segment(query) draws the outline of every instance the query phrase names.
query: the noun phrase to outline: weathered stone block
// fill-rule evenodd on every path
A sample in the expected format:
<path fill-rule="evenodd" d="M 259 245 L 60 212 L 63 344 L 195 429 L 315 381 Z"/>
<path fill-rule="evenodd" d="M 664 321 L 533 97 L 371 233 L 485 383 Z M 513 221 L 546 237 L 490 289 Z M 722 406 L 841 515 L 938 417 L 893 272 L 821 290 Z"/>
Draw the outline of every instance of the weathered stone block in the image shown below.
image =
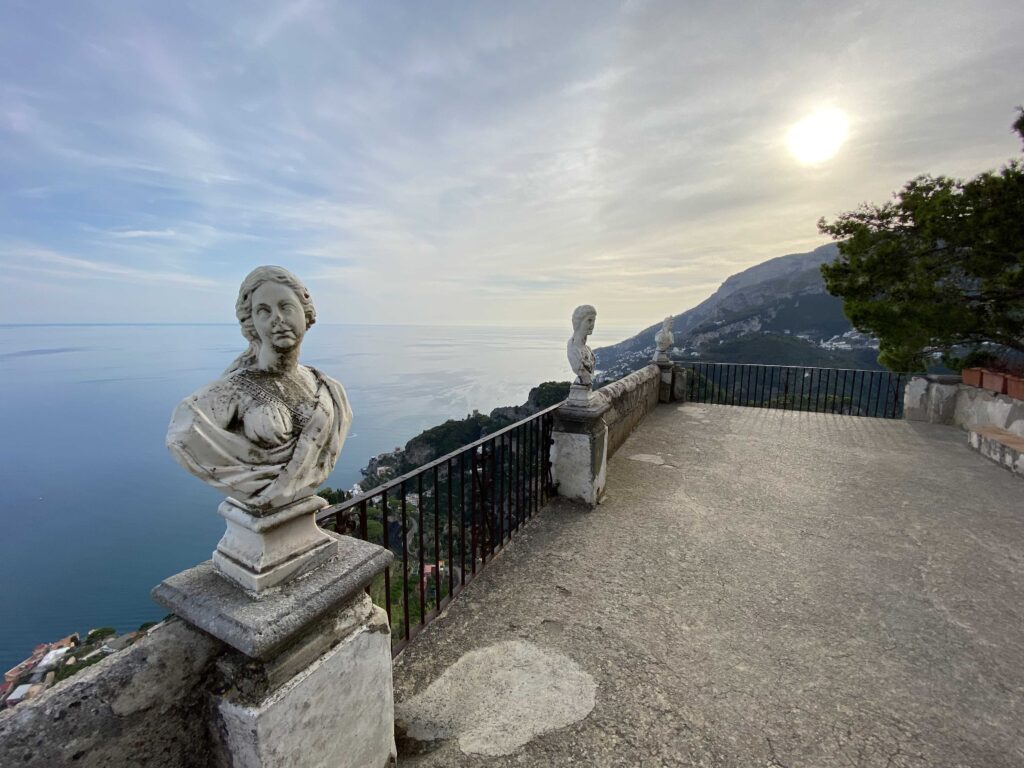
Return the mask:
<path fill-rule="evenodd" d="M 676 365 L 673 369 L 672 398 L 673 402 L 678 402 L 682 403 L 687 401 L 687 378 L 688 374 L 686 368 Z"/>
<path fill-rule="evenodd" d="M 386 612 L 370 604 L 367 616 L 351 632 L 289 680 L 265 696 L 255 700 L 244 680 L 238 680 L 225 694 L 215 699 L 215 730 L 218 735 L 217 764 L 234 768 L 270 768 L 280 766 L 331 766 L 335 768 L 382 768 L 395 760 L 394 723 L 390 636 Z M 357 612 L 370 601 L 366 596 L 349 610 Z"/>
<path fill-rule="evenodd" d="M 141 765 L 157 768 L 204 768 L 209 764 L 210 750 L 205 685 L 215 659 L 227 649 L 220 641 L 174 618 L 153 628 L 140 641 L 45 691 L 40 697 L 0 713 L 0 765 L 30 768 L 100 768 Z"/>

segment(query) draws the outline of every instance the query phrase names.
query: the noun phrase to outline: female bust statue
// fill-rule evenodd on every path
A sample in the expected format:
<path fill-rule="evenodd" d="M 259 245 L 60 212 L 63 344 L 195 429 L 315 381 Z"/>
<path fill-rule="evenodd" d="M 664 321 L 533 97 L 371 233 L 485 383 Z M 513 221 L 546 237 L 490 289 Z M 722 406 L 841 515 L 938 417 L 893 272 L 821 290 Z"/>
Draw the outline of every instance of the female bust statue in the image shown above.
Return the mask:
<path fill-rule="evenodd" d="M 334 467 L 353 416 L 342 385 L 314 368 L 298 364 L 299 352 L 304 334 L 315 321 L 315 311 L 307 288 L 292 274 L 279 266 L 263 266 L 252 271 L 240 286 L 235 310 L 244 337 L 249 341 L 249 348 L 232 363 L 220 378 L 183 400 L 174 411 L 165 442 L 175 459 L 189 472 L 255 510 L 268 511 L 313 494 Z"/>
<path fill-rule="evenodd" d="M 595 357 L 592 351 L 586 343 L 587 337 L 593 332 L 596 320 L 596 309 L 590 305 L 581 305 L 575 309 L 572 316 L 573 335 L 567 342 L 567 353 L 570 366 L 577 376 L 575 383 L 581 385 L 590 387 L 595 369 Z"/>

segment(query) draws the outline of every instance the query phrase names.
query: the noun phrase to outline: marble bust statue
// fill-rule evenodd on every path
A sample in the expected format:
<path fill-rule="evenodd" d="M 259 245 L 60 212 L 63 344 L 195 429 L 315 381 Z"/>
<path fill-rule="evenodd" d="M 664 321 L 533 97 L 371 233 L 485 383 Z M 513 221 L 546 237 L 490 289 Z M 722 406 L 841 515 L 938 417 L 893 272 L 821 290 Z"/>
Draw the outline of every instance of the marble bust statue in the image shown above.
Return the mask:
<path fill-rule="evenodd" d="M 655 344 L 656 350 L 654 358 L 655 362 L 661 362 L 668 361 L 668 356 L 667 352 L 674 342 L 674 338 L 672 328 L 674 320 L 674 316 L 667 316 L 664 321 L 661 328 L 655 336 Z"/>
<path fill-rule="evenodd" d="M 575 384 L 591 388 L 595 367 L 595 357 L 592 351 L 586 343 L 587 338 L 594 330 L 596 319 L 596 309 L 590 305 L 581 305 L 575 309 L 572 315 L 573 334 L 567 342 L 567 354 L 569 363 L 576 376 Z"/>
<path fill-rule="evenodd" d="M 353 417 L 342 385 L 315 368 L 299 364 L 299 352 L 304 335 L 317 317 L 308 290 L 294 275 L 279 266 L 261 266 L 251 272 L 240 285 L 235 312 L 249 346 L 218 379 L 184 399 L 175 409 L 165 441 L 174 458 L 190 473 L 225 493 L 255 514 L 264 514 L 314 494 L 334 467 Z"/>

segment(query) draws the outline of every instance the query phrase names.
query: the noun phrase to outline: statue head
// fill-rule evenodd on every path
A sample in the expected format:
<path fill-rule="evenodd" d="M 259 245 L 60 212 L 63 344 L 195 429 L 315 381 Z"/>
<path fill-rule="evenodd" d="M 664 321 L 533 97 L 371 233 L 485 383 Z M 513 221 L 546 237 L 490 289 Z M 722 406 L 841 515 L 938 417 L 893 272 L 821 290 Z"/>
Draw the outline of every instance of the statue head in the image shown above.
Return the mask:
<path fill-rule="evenodd" d="M 249 348 L 233 362 L 225 372 L 226 374 L 255 365 L 258 358 L 260 346 L 263 342 L 254 320 L 252 301 L 253 296 L 264 284 L 273 283 L 286 287 L 293 293 L 301 308 L 306 330 L 316 322 L 316 313 L 309 291 L 295 275 L 282 267 L 269 265 L 258 267 L 248 274 L 240 286 L 236 302 L 235 311 L 243 337 L 249 341 Z"/>
<path fill-rule="evenodd" d="M 674 320 L 674 316 L 670 315 L 664 319 L 662 328 L 667 331 L 671 331 L 673 324 Z"/>
<path fill-rule="evenodd" d="M 580 305 L 574 311 L 572 315 L 572 322 L 574 334 L 579 333 L 582 329 L 584 337 L 590 335 L 593 331 L 597 313 L 595 308 L 591 305 Z"/>

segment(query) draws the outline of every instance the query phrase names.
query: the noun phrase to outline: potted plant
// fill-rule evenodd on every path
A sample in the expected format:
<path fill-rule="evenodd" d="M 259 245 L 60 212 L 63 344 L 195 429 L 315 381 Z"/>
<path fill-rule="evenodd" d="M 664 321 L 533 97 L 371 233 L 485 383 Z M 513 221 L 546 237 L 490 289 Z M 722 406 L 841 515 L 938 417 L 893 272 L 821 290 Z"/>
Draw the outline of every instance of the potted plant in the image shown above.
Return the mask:
<path fill-rule="evenodd" d="M 1009 396 L 1018 400 L 1024 401 L 1024 376 L 1014 375 L 1010 374 L 1006 376 L 1006 392 Z"/>
<path fill-rule="evenodd" d="M 962 382 L 967 385 L 978 387 L 982 387 L 982 368 L 973 367 L 971 368 L 963 368 L 961 372 L 962 378 Z"/>
<path fill-rule="evenodd" d="M 982 371 L 982 387 L 998 394 L 1006 394 L 1007 380 L 1007 376 L 1004 372 L 992 370 L 987 368 Z"/>

